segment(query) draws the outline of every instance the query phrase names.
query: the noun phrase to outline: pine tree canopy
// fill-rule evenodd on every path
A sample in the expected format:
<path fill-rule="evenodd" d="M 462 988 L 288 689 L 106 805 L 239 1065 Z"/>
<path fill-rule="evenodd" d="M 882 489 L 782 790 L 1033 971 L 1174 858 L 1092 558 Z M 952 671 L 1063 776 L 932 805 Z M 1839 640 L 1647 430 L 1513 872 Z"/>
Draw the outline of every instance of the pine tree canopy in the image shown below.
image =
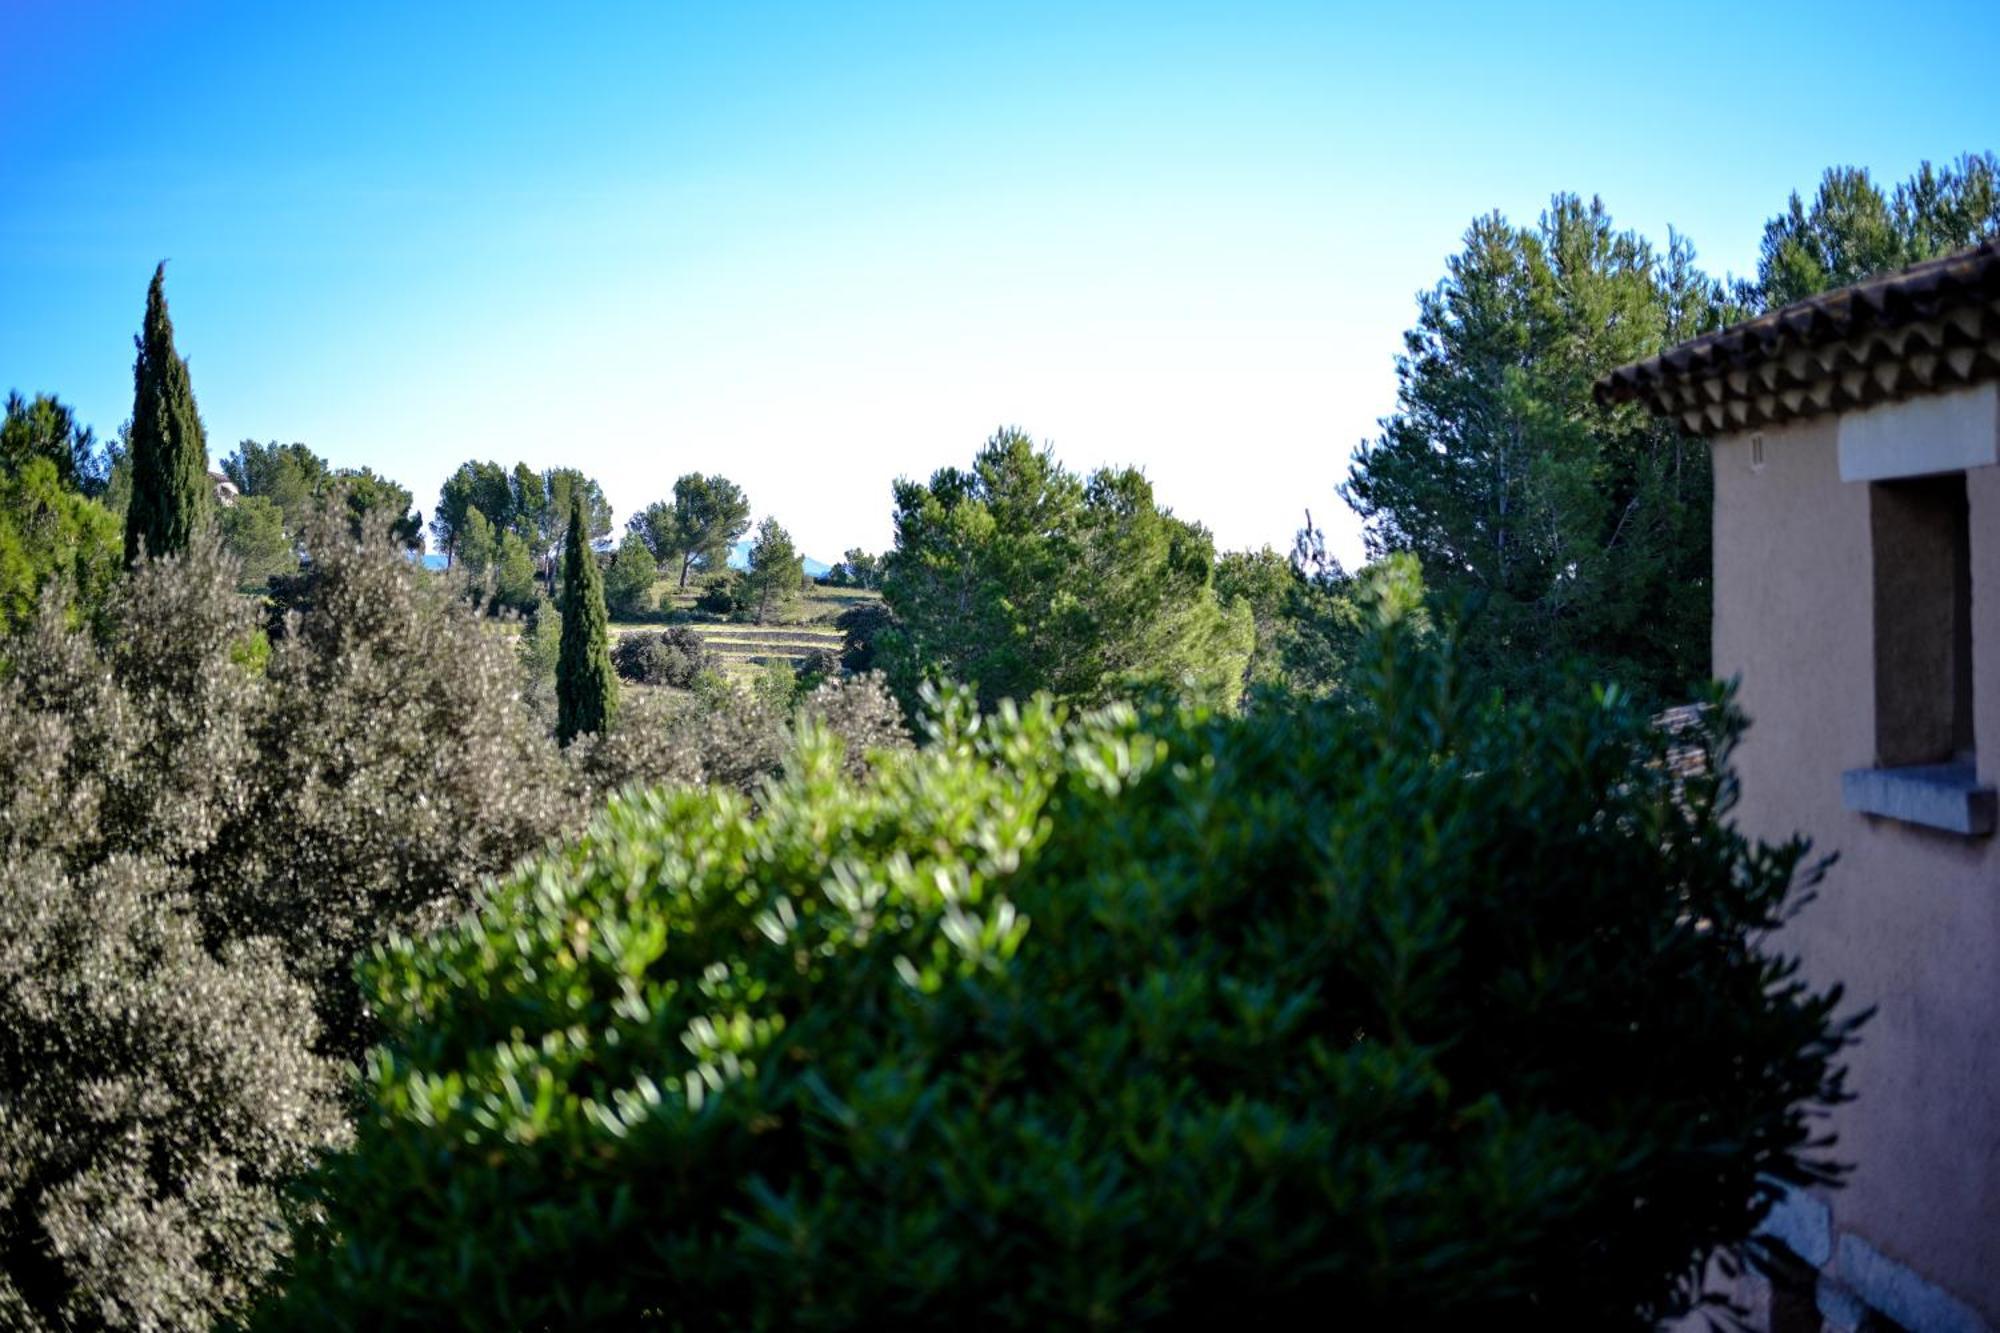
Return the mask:
<path fill-rule="evenodd" d="M 1741 316 L 1723 285 L 1698 271 L 1691 246 L 1675 235 L 1663 253 L 1632 232 L 1616 230 L 1601 203 L 1564 194 L 1531 226 L 1516 226 L 1495 213 L 1474 221 L 1443 282 L 1419 299 L 1419 319 L 1398 362 L 1398 405 L 1379 437 L 1358 451 L 1342 494 L 1367 521 L 1371 555 L 1414 554 L 1429 589 L 1470 616 L 1465 629 L 1466 666 L 1487 683 L 1524 698 L 1543 691 L 1568 668 L 1620 682 L 1647 700 L 1681 701 L 1708 673 L 1710 479 L 1707 449 L 1642 413 L 1598 408 L 1589 391 L 1597 375 Z"/>
<path fill-rule="evenodd" d="M 1988 152 L 1967 154 L 1939 169 L 1928 161 L 1886 195 L 1864 168 L 1829 167 L 1809 205 L 1794 192 L 1785 211 L 1765 224 L 1759 267 L 1759 285 L 1765 305 L 1773 308 L 1911 264 L 1966 248 L 2000 233 L 2000 159 Z"/>

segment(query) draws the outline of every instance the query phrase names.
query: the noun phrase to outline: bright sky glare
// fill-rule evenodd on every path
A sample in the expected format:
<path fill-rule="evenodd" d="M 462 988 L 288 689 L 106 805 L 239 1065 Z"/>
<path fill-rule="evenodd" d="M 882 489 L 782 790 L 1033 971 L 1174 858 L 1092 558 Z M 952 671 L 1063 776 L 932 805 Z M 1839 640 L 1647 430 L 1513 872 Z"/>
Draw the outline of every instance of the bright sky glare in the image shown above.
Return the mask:
<path fill-rule="evenodd" d="M 255 4 L 0 0 L 0 388 L 58 392 L 107 436 L 130 412 L 132 346 L 152 265 L 169 258 L 169 302 L 217 460 L 242 439 L 303 441 L 339 465 L 370 465 L 410 486 L 428 515 L 445 474 L 467 457 L 580 467 L 604 483 L 622 520 L 692 469 L 727 473 L 819 559 L 888 543 L 891 479 L 965 461 L 997 424 L 1023 425 L 1076 467 L 1136 462 L 1175 511 L 1208 524 L 1222 546 L 1288 545 L 1308 506 L 1352 564 L 1360 532 L 1334 493 L 1353 447 L 1392 406 L 1400 337 L 1473 216 L 1492 209 L 1528 221 L 1558 189 L 1601 194 L 1617 219 L 1664 244 L 1669 224 L 1693 237 L 1711 271 L 1752 272 L 1762 221 L 1836 162 L 1899 179 L 1920 161 L 2000 146 L 2000 6 L 1841 4 L 1626 6 L 1147 4 Z"/>

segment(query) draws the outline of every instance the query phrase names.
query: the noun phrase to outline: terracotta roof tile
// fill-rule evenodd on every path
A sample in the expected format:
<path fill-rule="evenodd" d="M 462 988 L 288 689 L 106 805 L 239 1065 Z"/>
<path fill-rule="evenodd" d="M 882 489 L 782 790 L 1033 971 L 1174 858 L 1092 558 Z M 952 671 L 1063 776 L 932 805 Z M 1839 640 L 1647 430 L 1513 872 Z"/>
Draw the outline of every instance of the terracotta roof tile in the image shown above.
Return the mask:
<path fill-rule="evenodd" d="M 1657 356 L 1621 367 L 1598 380 L 1593 391 L 1600 404 L 1641 401 L 1656 413 L 1677 418 L 1692 433 L 1709 434 L 1749 428 L 2000 378 L 2000 239 L 1816 296 L 1668 349 Z"/>

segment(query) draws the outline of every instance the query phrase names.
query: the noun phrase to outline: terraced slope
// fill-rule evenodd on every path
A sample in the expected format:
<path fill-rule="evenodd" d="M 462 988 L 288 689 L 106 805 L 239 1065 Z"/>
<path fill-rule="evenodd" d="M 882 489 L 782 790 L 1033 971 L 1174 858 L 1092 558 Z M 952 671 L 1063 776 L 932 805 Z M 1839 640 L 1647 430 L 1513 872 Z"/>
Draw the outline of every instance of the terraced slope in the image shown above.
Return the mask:
<path fill-rule="evenodd" d="M 840 614 L 856 604 L 879 600 L 879 594 L 848 589 L 814 589 L 800 606 L 792 623 L 761 625 L 699 619 L 681 621 L 703 637 L 733 675 L 745 674 L 775 659 L 797 666 L 816 651 L 840 652 L 844 636 L 832 623 Z M 662 599 L 663 608 L 693 615 L 694 589 L 685 592 L 669 591 Z M 619 622 L 610 627 L 615 635 L 659 630 L 660 625 L 646 622 Z"/>
<path fill-rule="evenodd" d="M 691 625 L 730 667 L 761 665 L 773 659 L 788 660 L 796 666 L 816 651 L 839 652 L 842 646 L 842 634 L 830 626 L 751 626 L 720 623 Z"/>

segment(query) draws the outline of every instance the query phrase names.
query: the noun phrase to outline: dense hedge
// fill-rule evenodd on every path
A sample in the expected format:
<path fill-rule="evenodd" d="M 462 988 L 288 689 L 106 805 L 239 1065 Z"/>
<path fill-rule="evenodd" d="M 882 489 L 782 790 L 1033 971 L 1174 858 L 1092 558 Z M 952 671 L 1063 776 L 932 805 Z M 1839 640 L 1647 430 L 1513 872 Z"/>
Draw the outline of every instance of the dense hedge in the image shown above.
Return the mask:
<path fill-rule="evenodd" d="M 699 1328 L 1294 1326 L 1637 1328 L 1689 1301 L 1704 1256 L 1751 1233 L 1773 1182 L 1828 1178 L 1808 1113 L 1843 1095 L 1837 1058 L 1852 1026 L 1757 945 L 1785 908 L 1804 849 L 1748 845 L 1727 826 L 1726 709 L 1699 765 L 1666 763 L 1665 742 L 1613 694 L 1518 710 L 1455 698 L 1451 657 L 1391 633 L 1378 646 L 1365 701 L 1248 716 L 1106 713 L 1067 727 L 1043 704 L 981 720 L 949 699 L 929 746 L 853 780 L 828 737 L 812 728 L 758 809 L 728 790 L 658 789 L 615 801 L 580 843 L 505 883 L 475 920 L 377 955 L 365 980 L 390 1039 L 369 1057 L 358 1143 L 323 1174 L 328 1225 L 306 1237 L 278 1327 Z"/>

